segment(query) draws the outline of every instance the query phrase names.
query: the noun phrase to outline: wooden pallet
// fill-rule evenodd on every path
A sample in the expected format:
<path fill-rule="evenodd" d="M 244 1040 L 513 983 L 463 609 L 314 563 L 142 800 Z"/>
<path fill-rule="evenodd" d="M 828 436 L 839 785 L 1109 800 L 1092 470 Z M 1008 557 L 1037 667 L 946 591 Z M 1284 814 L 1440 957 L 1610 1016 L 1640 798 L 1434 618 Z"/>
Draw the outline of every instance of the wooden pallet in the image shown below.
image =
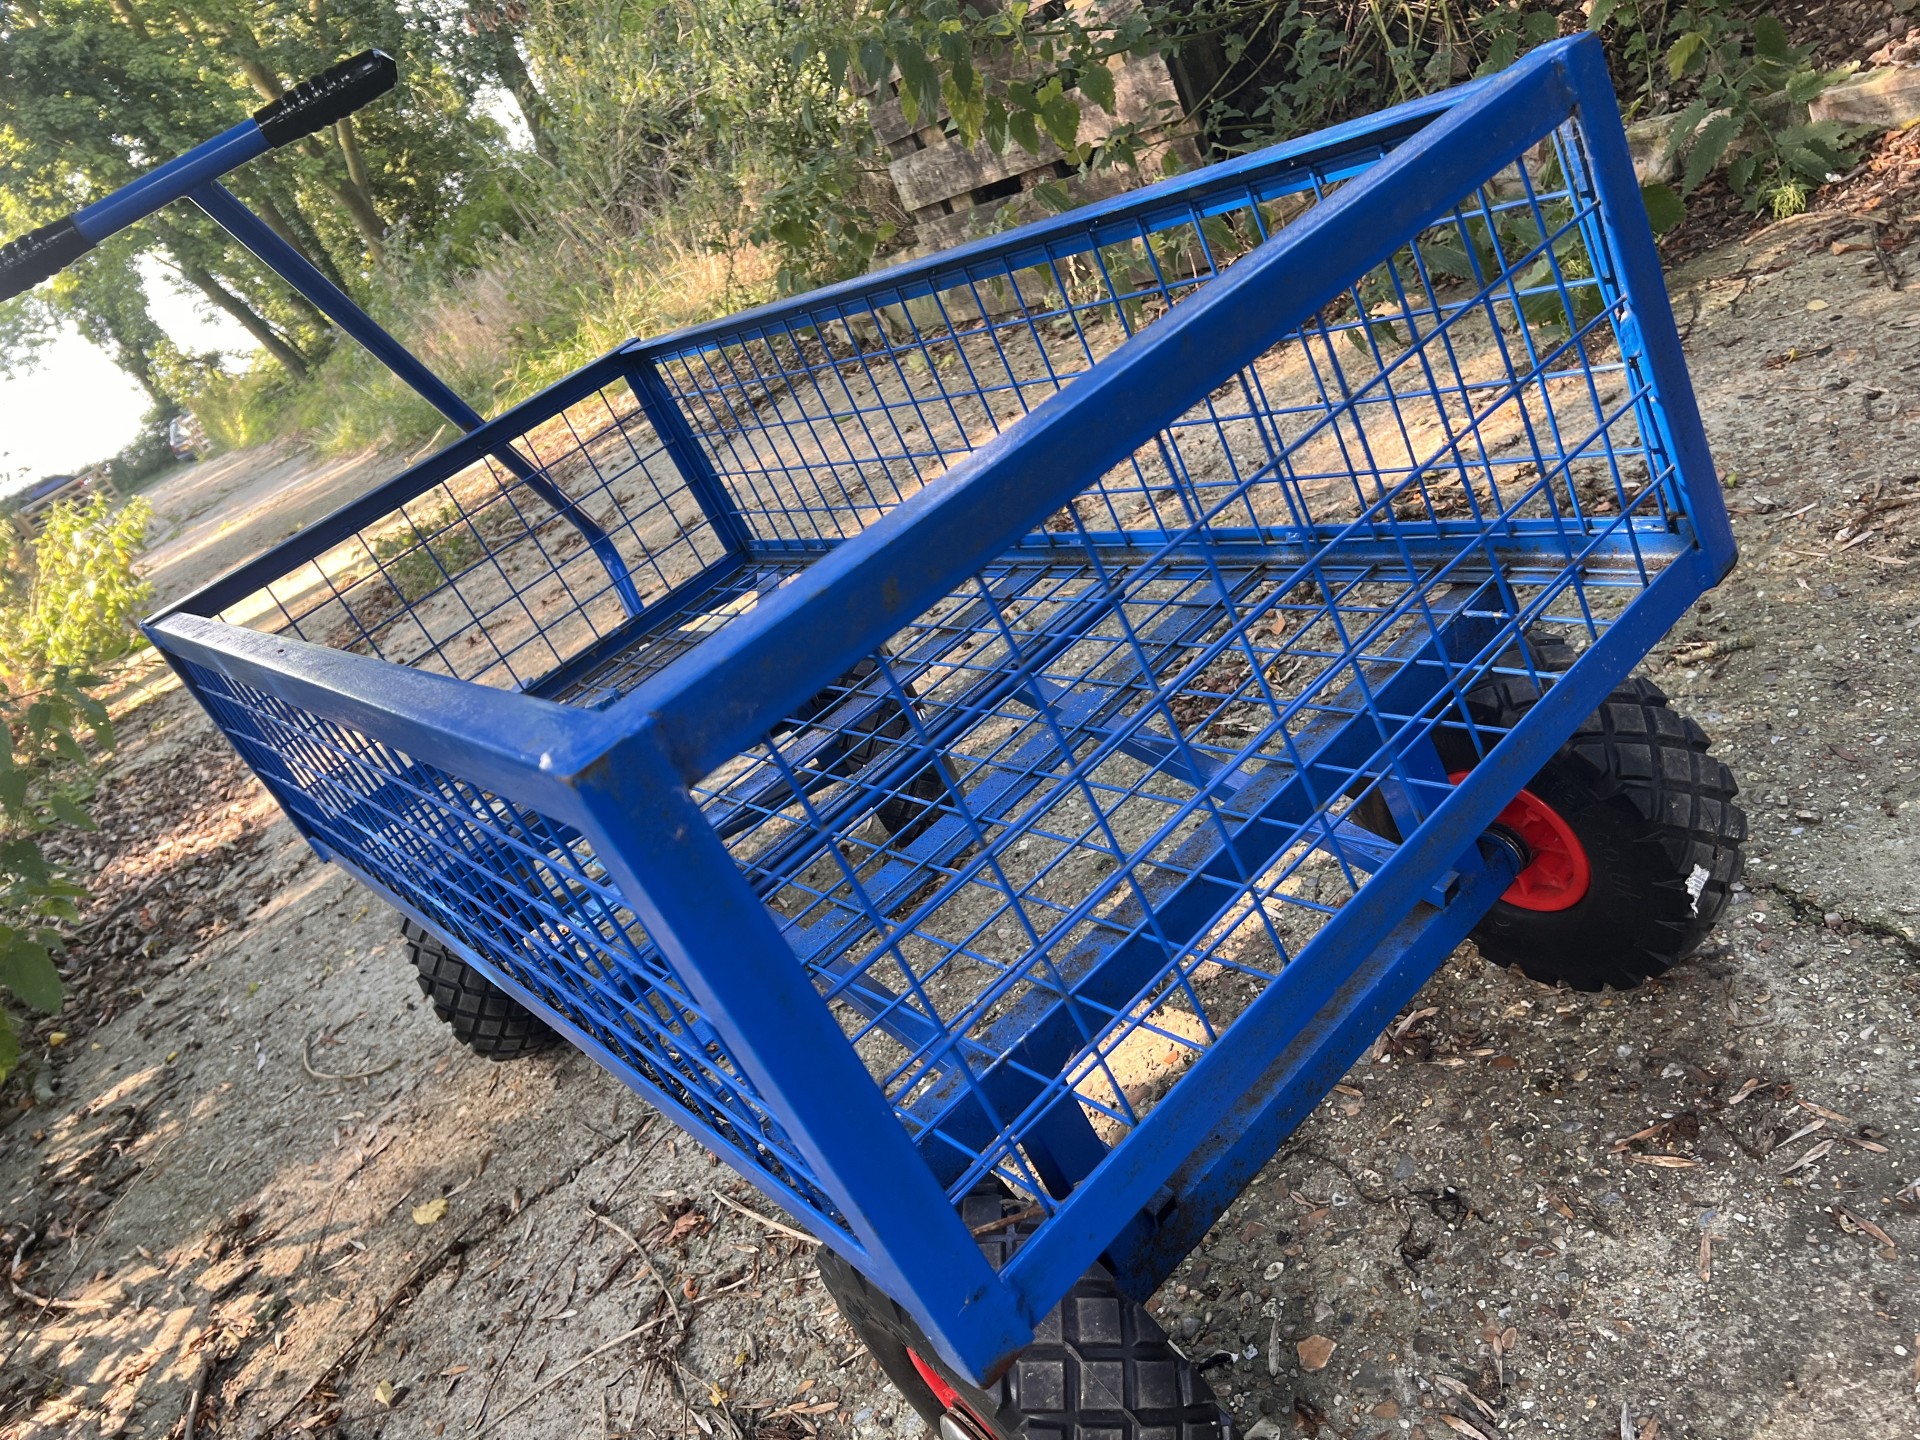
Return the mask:
<path fill-rule="evenodd" d="M 1174 81 L 1163 58 L 1118 58 L 1109 64 L 1115 79 L 1115 115 L 1070 91 L 1081 109 L 1080 140 L 1098 143 L 1122 124 L 1137 124 L 1144 132 L 1137 165 L 1083 173 L 1044 133 L 1037 156 L 1012 143 L 998 155 L 982 142 L 968 148 L 948 133 L 946 108 L 911 125 L 899 98 L 897 76 L 870 94 L 869 111 L 875 134 L 888 151 L 891 177 L 902 204 L 914 221 L 914 253 L 932 253 L 1003 227 L 1001 210 L 1042 183 L 1057 180 L 1078 205 L 1161 179 L 1168 156 L 1177 157 L 1179 168 L 1191 168 L 1200 162 Z M 1019 220 L 1035 218 L 1029 207 L 1015 207 Z"/>

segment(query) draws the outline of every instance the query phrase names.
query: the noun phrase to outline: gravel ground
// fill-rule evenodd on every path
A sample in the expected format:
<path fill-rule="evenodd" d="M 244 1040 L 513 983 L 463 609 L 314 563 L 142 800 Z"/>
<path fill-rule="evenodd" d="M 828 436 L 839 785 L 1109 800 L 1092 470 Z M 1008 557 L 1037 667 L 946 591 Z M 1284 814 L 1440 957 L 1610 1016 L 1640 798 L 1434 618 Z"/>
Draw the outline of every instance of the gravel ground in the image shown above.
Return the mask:
<path fill-rule="evenodd" d="M 1846 220 L 1816 214 L 1694 259 L 1673 281 L 1699 389 L 1744 546 L 1740 571 L 1663 646 L 1651 670 L 1741 775 L 1753 821 L 1748 881 L 1705 955 L 1641 992 L 1597 997 L 1545 990 L 1461 952 L 1259 1177 L 1155 1300 L 1162 1317 L 1257 1437 L 1775 1437 L 1920 1435 L 1920 1196 L 1920 1065 L 1913 1059 L 1920 950 L 1920 732 L 1914 728 L 1920 625 L 1920 335 L 1918 247 L 1890 254 L 1891 278 Z M 915 1425 L 823 1297 L 807 1244 L 706 1154 L 574 1053 L 493 1067 L 453 1047 L 416 992 L 389 913 L 308 853 L 186 700 L 153 668 L 132 676 L 117 807 L 93 847 L 104 893 L 128 897 L 110 994 L 92 994 L 42 1072 L 42 1095 L 0 1115 L 0 1223 L 12 1263 L 0 1337 L 0 1434 L 176 1436 L 203 1436 L 908 1436 Z M 171 537 L 155 558 L 170 594 L 206 564 L 295 523 L 271 496 L 291 483 L 302 510 L 366 483 L 360 471 L 282 469 L 269 487 L 215 461 L 156 496 Z"/>

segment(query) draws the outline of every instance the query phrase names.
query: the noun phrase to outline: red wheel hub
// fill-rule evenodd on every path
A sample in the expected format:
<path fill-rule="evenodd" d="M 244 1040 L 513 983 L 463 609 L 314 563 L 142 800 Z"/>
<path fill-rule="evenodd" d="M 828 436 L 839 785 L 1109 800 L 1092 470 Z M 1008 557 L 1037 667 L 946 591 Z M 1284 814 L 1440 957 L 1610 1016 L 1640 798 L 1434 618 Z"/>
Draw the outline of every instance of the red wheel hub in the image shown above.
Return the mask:
<path fill-rule="evenodd" d="M 1583 845 L 1563 817 L 1533 793 L 1523 788 L 1496 818 L 1496 822 L 1520 837 L 1532 858 L 1501 898 L 1505 903 L 1530 911 L 1553 912 L 1568 909 L 1585 897 L 1591 884 L 1591 866 Z M 1458 771 L 1448 777 L 1456 785 L 1466 778 L 1467 771 Z"/>
<path fill-rule="evenodd" d="M 992 1431 L 939 1372 L 909 1347 L 906 1354 L 945 1412 L 938 1431 L 943 1440 L 992 1440 Z"/>

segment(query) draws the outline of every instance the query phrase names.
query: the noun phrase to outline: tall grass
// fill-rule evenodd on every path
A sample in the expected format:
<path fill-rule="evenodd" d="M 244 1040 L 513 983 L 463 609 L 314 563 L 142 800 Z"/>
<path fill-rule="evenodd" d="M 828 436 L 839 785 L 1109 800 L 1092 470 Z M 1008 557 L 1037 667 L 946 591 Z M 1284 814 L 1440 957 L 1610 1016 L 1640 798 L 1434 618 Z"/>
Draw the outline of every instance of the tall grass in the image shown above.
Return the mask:
<path fill-rule="evenodd" d="M 797 154 L 843 156 L 848 174 L 828 178 L 839 190 L 861 187 L 867 132 L 862 108 L 794 59 L 799 29 L 833 23 L 834 0 L 797 11 L 780 0 L 655 0 L 640 8 L 620 0 L 533 0 L 522 33 L 554 119 L 552 161 L 524 153 L 503 157 L 498 174 L 472 177 L 475 223 L 450 226 L 461 238 L 411 245 L 399 235 L 363 288 L 368 310 L 476 408 L 493 414 L 634 335 L 654 335 L 766 299 L 778 282 L 779 260 L 748 240 L 760 198 L 789 181 Z M 244 375 L 211 377 L 192 403 L 209 434 L 226 446 L 245 446 L 292 434 L 328 452 L 416 447 L 447 427 L 441 418 L 355 345 L 336 344 L 305 385 L 293 386 L 264 358 Z"/>
<path fill-rule="evenodd" d="M 524 238 L 502 237 L 479 265 L 456 268 L 396 249 L 374 279 L 371 312 L 448 384 L 484 414 L 506 408 L 635 335 L 654 335 L 757 302 L 771 294 L 775 264 L 757 248 L 721 254 L 660 232 L 624 246 L 617 257 L 590 252 L 572 236 L 549 231 Z M 264 357 L 242 374 L 214 379 L 195 400 L 195 410 L 209 434 L 225 447 L 240 448 L 295 435 L 326 454 L 416 447 L 449 428 L 449 423 L 365 351 L 342 341 L 302 386 L 290 386 Z"/>

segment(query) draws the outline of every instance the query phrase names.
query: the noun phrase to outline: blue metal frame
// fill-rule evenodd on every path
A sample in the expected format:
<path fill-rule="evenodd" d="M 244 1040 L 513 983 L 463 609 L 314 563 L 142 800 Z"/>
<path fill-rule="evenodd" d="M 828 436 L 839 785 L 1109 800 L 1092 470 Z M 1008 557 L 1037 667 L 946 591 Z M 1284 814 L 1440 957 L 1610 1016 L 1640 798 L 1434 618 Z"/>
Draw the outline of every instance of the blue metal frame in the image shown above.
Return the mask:
<path fill-rule="evenodd" d="M 675 1117 L 909 1308 L 949 1363 L 978 1379 L 1004 1365 L 1091 1260 L 1104 1253 L 1134 1291 L 1150 1290 L 1507 886 L 1518 858 L 1485 832 L 1515 791 L 1735 557 L 1597 42 L 1587 36 L 1546 46 L 1501 76 L 932 258 L 614 352 L 149 622 L 148 632 L 312 841 Z M 1435 734 L 1468 725 L 1463 697 L 1493 671 L 1526 674 L 1544 695 L 1455 787 L 1438 764 Z M 994 1274 L 951 1203 L 985 1178 L 1021 1186 L 1046 1213 L 1031 1241 Z M 1122 1039 L 1151 1031 L 1193 1052 L 1188 1072 L 1149 1110 L 1097 1085 Z M 336 313 L 344 305 L 202 171 L 182 190 Z M 1544 619 L 1587 641 L 1566 674 L 1539 675 L 1521 637 Z M 1348 808 L 1364 792 L 1386 798 L 1405 840 L 1368 835 Z M 1516 215 L 1546 238 L 1525 254 L 1474 246 Z M 1562 188 L 1544 194 L 1523 160 L 1545 138 L 1565 160 Z M 1280 344 L 1297 346 L 1306 399 L 1278 398 Z M 1261 925 L 1277 960 L 1247 961 L 1228 942 Z M 1211 989 L 1206 966 L 1250 982 L 1244 1006 Z M 588 584 L 559 533 L 572 528 L 600 569 Z M 1216 225 L 1256 233 L 1229 267 Z M 1310 862 L 1354 903 L 1323 902 Z M 1562 331 L 1529 318 L 1547 301 L 1565 313 Z"/>

